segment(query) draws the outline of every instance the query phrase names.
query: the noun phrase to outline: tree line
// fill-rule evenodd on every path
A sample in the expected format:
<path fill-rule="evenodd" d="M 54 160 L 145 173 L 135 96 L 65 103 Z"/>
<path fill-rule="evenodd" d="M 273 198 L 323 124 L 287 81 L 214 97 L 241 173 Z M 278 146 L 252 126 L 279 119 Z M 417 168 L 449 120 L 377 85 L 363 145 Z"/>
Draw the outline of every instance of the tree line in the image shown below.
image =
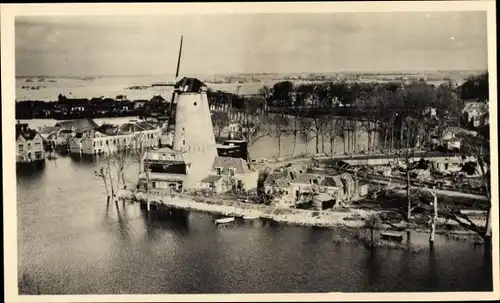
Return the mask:
<path fill-rule="evenodd" d="M 242 96 L 222 91 L 208 91 L 209 102 L 214 110 L 212 118 L 217 135 L 232 122 L 237 123 L 245 130 L 241 136 L 249 141 L 250 145 L 263 136 L 273 136 L 278 142 L 277 156 L 281 154 L 281 141 L 284 135 L 292 135 L 294 139 L 294 150 L 298 137 L 307 142 L 313 139 L 316 153 L 327 152 L 334 153 L 335 140 L 339 137 L 344 144 L 344 153 L 356 145 L 356 133 L 366 133 L 368 140 L 366 152 L 371 153 L 376 149 L 376 135 L 380 136 L 382 149 L 395 149 L 434 146 L 448 126 L 465 126 L 461 112 L 464 106 L 464 98 L 484 100 L 487 95 L 487 74 L 471 77 L 459 87 L 455 87 L 449 82 L 437 86 L 421 80 L 410 83 L 359 83 L 331 82 L 294 84 L 290 81 L 278 82 L 271 87 L 263 86 L 256 95 Z M 330 151 L 324 150 L 325 140 L 330 141 Z"/>

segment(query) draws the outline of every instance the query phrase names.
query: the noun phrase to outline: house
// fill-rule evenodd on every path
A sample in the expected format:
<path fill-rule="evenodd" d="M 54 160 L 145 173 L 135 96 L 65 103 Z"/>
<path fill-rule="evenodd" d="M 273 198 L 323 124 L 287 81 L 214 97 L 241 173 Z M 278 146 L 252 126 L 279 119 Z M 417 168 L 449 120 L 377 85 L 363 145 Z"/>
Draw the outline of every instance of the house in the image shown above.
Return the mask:
<path fill-rule="evenodd" d="M 32 129 L 28 128 L 28 124 L 24 124 L 18 123 L 16 126 L 16 163 L 27 163 L 45 161 L 45 153 L 43 143 L 43 139 L 41 135 L 36 131 Z"/>
<path fill-rule="evenodd" d="M 152 103 L 162 103 L 166 101 L 161 95 L 156 95 L 152 97 L 149 102 Z"/>
<path fill-rule="evenodd" d="M 217 146 L 217 151 L 218 155 L 224 157 L 228 156 L 236 158 L 241 158 L 245 160 L 245 161 L 249 161 L 248 142 L 245 140 L 225 140 L 222 146 Z"/>
<path fill-rule="evenodd" d="M 314 195 L 312 198 L 312 204 L 314 209 L 319 210 L 323 210 L 327 209 L 332 208 L 336 205 L 336 199 L 332 195 L 325 193 L 321 193 Z"/>
<path fill-rule="evenodd" d="M 478 132 L 471 130 L 466 129 L 459 127 L 449 127 L 444 130 L 442 135 L 441 140 L 444 141 L 450 140 L 462 135 L 469 135 L 476 136 Z"/>
<path fill-rule="evenodd" d="M 110 125 L 105 125 L 89 130 L 75 132 L 75 136 L 69 139 L 70 152 L 76 154 L 95 155 L 113 152 L 122 148 L 139 148 L 141 144 L 145 148 L 151 148 L 158 147 L 161 134 L 161 128 L 153 126 L 146 122 L 132 120 L 118 127 Z"/>
<path fill-rule="evenodd" d="M 489 110 L 487 102 L 480 102 L 476 100 L 466 100 L 462 111 L 465 121 L 475 127 L 479 127 L 484 126 L 484 121 L 483 117 Z"/>
<path fill-rule="evenodd" d="M 53 126 L 45 126 L 38 129 L 40 130 L 38 131 L 42 137 L 46 140 L 49 136 L 51 134 L 57 131 L 59 129 Z"/>
<path fill-rule="evenodd" d="M 264 182 L 264 189 L 267 194 L 282 194 L 287 195 L 289 194 L 290 184 L 293 179 L 294 173 L 285 168 L 273 171 L 269 174 Z"/>
<path fill-rule="evenodd" d="M 448 150 L 452 150 L 457 151 L 455 150 L 460 150 L 461 146 L 461 141 L 459 139 L 455 138 L 450 140 L 447 143 L 447 148 Z"/>
<path fill-rule="evenodd" d="M 462 164 L 464 163 L 464 159 L 461 158 L 463 157 L 442 157 L 438 158 L 430 158 L 429 161 L 430 167 L 432 172 L 444 174 L 449 174 L 461 171 L 462 169 Z"/>
<path fill-rule="evenodd" d="M 69 144 L 69 140 L 73 135 L 74 137 L 74 131 L 62 128 L 58 127 L 60 128 L 56 128 L 56 130 L 47 136 L 47 141 L 51 144 L 57 147 L 65 146 Z"/>
<path fill-rule="evenodd" d="M 429 116 L 431 118 L 436 118 L 437 116 L 437 109 L 432 107 L 427 107 L 423 112 L 423 114 Z"/>
<path fill-rule="evenodd" d="M 480 124 L 483 126 L 485 126 L 489 125 L 489 112 L 485 113 L 485 114 L 481 116 L 481 120 Z"/>
<path fill-rule="evenodd" d="M 126 112 L 131 111 L 134 107 L 134 103 L 128 100 L 123 100 L 119 102 L 116 102 L 115 105 L 115 111 L 120 112 Z"/>
<path fill-rule="evenodd" d="M 212 175 L 224 176 L 226 180 L 233 184 L 236 188 L 243 189 L 247 191 L 257 188 L 258 172 L 251 167 L 248 162 L 241 158 L 237 158 L 216 156 L 213 163 L 212 168 Z"/>
<path fill-rule="evenodd" d="M 298 201 L 304 196 L 314 196 L 315 194 L 324 193 L 328 194 L 335 198 L 336 203 L 346 201 L 359 197 L 361 192 L 367 191 L 366 184 L 361 191 L 358 182 L 354 180 L 351 174 L 347 173 L 337 173 L 334 175 L 327 175 L 323 172 L 319 173 L 312 173 L 303 173 L 299 175 L 291 182 L 290 186 L 289 195 Z"/>
<path fill-rule="evenodd" d="M 148 101 L 146 100 L 136 100 L 138 101 L 134 101 L 133 108 L 135 110 L 142 108 L 143 108 Z"/>
<path fill-rule="evenodd" d="M 200 187 L 200 189 L 205 190 L 207 190 L 213 193 L 220 193 L 227 192 L 230 188 L 228 187 L 226 182 L 224 182 L 224 179 L 222 175 L 211 175 L 201 180 Z"/>
<path fill-rule="evenodd" d="M 228 125 L 227 125 L 223 128 L 221 132 L 221 136 L 227 137 L 230 138 L 234 138 L 238 136 L 242 133 L 242 128 L 240 124 L 238 123 L 232 123 Z"/>
<path fill-rule="evenodd" d="M 183 192 L 188 177 L 189 169 L 189 165 L 182 152 L 176 151 L 168 147 L 158 149 L 146 152 L 142 162 L 144 167 L 140 169 L 141 173 L 139 177 L 139 190 L 146 190 L 149 177 L 150 187 L 150 191 L 154 194 Z M 218 183 L 214 180 L 212 181 L 208 181 L 206 186 L 210 187 L 210 182 Z M 217 184 L 213 186 L 217 189 Z"/>

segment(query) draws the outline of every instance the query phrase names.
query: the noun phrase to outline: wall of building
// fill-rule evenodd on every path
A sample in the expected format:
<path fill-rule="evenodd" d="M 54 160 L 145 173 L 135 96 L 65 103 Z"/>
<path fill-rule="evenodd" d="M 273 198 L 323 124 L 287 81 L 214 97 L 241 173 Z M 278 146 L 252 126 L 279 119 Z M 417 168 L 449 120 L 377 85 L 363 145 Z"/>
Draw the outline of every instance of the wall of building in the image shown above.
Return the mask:
<path fill-rule="evenodd" d="M 100 136 L 76 138 L 74 137 L 70 139 L 70 152 L 77 154 L 94 155 L 94 154 L 114 152 L 119 148 L 125 146 L 136 148 L 138 147 L 137 142 L 134 138 L 139 134 L 143 137 L 142 141 L 144 148 L 159 147 L 159 139 L 161 135 L 161 129 L 154 129 L 156 130 L 151 130 L 123 135 L 109 136 Z"/>
<path fill-rule="evenodd" d="M 247 191 L 258 188 L 257 187 L 258 179 L 258 172 L 247 172 L 249 173 L 241 174 L 235 174 L 235 179 L 240 180 L 243 184 L 245 191 Z"/>
<path fill-rule="evenodd" d="M 212 183 L 206 182 L 201 182 L 199 188 L 203 190 L 212 190 L 213 188 L 214 193 L 223 193 L 228 191 L 229 190 L 225 185 L 222 178 Z M 212 185 L 213 183 L 213 187 Z"/>

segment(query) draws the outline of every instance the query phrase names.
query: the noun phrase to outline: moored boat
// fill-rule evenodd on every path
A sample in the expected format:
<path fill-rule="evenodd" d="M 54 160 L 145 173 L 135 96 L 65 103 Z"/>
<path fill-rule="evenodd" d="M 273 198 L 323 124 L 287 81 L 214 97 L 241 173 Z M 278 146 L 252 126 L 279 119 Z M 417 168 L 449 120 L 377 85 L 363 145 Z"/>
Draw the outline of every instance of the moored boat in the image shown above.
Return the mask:
<path fill-rule="evenodd" d="M 403 240 L 403 236 L 400 234 L 398 233 L 384 232 L 380 234 L 382 240 L 387 240 L 396 242 L 400 242 Z"/>
<path fill-rule="evenodd" d="M 247 214 L 249 215 L 244 215 L 243 218 L 245 220 L 254 220 L 259 218 L 259 215 L 255 214 Z"/>
<path fill-rule="evenodd" d="M 233 217 L 226 217 L 224 218 L 216 219 L 215 222 L 215 224 L 224 224 L 229 223 L 234 221 L 236 219 Z"/>

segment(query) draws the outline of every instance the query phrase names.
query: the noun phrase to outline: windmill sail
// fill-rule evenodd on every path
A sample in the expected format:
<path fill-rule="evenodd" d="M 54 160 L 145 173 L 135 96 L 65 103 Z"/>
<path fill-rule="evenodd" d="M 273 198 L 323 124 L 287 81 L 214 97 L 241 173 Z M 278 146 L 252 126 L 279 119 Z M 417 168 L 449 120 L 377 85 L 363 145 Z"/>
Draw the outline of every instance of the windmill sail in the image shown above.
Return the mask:
<path fill-rule="evenodd" d="M 169 111 L 170 111 L 170 121 L 172 121 L 168 124 L 172 124 L 174 120 L 174 113 L 175 109 L 174 106 L 174 102 L 176 91 L 175 84 L 177 83 L 177 79 L 179 75 L 180 66 L 182 55 L 183 37 L 181 34 L 180 46 L 179 51 L 177 64 L 175 77 L 174 82 L 174 90 L 173 90 L 171 99 Z"/>
<path fill-rule="evenodd" d="M 176 70 L 175 81 L 177 81 L 177 78 L 179 74 L 180 65 L 182 52 L 183 38 L 183 37 L 181 34 L 180 46 L 179 50 L 177 66 Z"/>

